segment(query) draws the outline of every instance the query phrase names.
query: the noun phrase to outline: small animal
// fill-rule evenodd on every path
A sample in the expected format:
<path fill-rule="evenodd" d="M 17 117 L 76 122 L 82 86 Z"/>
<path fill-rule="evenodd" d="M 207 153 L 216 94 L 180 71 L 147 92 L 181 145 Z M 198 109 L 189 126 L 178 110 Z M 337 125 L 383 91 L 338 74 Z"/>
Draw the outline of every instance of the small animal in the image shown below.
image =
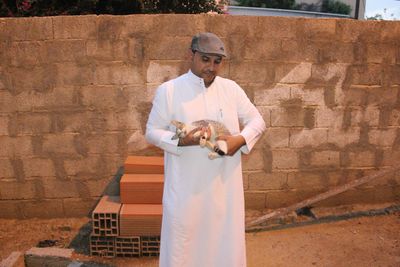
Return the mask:
<path fill-rule="evenodd" d="M 226 127 L 225 125 L 220 122 L 211 120 L 202 120 L 196 121 L 190 124 L 187 124 L 174 120 L 170 123 L 175 126 L 176 130 L 175 135 L 170 139 L 174 140 L 179 138 L 183 138 L 190 132 L 194 129 L 208 127 L 210 130 L 210 134 L 209 139 L 206 131 L 202 137 L 201 135 L 201 130 L 194 133 L 194 137 L 200 137 L 200 146 L 202 147 L 206 147 L 212 151 L 208 155 L 209 159 L 214 159 L 223 156 L 227 153 L 227 145 L 225 141 L 221 140 L 217 140 L 218 137 L 224 135 L 231 135 L 230 131 Z"/>

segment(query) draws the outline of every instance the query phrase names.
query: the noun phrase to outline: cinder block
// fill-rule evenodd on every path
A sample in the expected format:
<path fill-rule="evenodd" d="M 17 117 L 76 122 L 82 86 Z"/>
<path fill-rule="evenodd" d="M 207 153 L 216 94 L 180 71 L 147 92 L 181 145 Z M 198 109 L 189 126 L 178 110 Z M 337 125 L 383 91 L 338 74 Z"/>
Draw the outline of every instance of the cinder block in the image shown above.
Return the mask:
<path fill-rule="evenodd" d="M 199 31 L 206 31 L 206 21 L 205 17 L 201 16 L 194 16 L 190 14 L 180 14 L 179 16 L 157 15 L 154 19 L 154 29 L 158 29 L 159 32 L 165 33 L 165 36 L 191 36 L 195 33 Z M 141 24 L 143 22 L 137 22 Z M 133 24 L 132 27 L 136 27 Z"/>
<path fill-rule="evenodd" d="M 93 256 L 98 256 L 102 257 L 111 258 L 115 257 L 116 253 L 115 252 L 115 237 L 111 236 L 97 236 L 92 234 L 91 236 L 90 234 L 90 255 Z"/>
<path fill-rule="evenodd" d="M 0 218 L 5 219 L 15 219 L 17 218 L 22 219 L 23 217 L 23 215 L 19 204 L 20 200 L 14 200 L 6 201 L 8 200 L 4 200 L 0 201 Z"/>
<path fill-rule="evenodd" d="M 149 83 L 161 83 L 171 79 L 178 76 L 179 75 L 181 63 L 176 61 L 171 62 L 159 61 L 150 61 L 149 65 L 147 69 L 146 81 Z"/>
<path fill-rule="evenodd" d="M 299 105 L 293 105 L 287 104 L 289 105 L 284 106 L 284 108 L 280 107 L 276 107 L 272 108 L 271 113 L 271 125 L 274 127 L 303 127 L 304 125 L 304 117 L 305 113 L 303 107 Z"/>
<path fill-rule="evenodd" d="M 110 133 L 96 134 L 92 134 L 90 138 L 86 138 L 85 143 L 87 146 L 87 150 L 89 154 L 100 154 L 104 155 L 109 154 L 119 154 L 121 150 L 122 149 L 123 149 L 125 144 L 122 145 L 120 141 L 125 136 L 123 132 L 112 132 Z M 101 146 L 98 144 L 102 144 Z"/>
<path fill-rule="evenodd" d="M 340 152 L 338 151 L 315 151 L 315 152 L 311 154 L 311 158 L 310 162 L 312 166 L 317 167 L 325 167 L 323 168 L 332 167 L 339 167 L 340 165 Z"/>
<path fill-rule="evenodd" d="M 8 158 L 18 156 L 24 156 L 26 157 L 33 154 L 32 142 L 30 136 L 20 136 L 16 137 L 0 136 L 0 157 L 4 157 Z"/>
<path fill-rule="evenodd" d="M 369 142 L 374 145 L 379 146 L 388 147 L 392 147 L 396 138 L 398 129 L 394 128 L 390 128 L 386 130 L 380 129 L 371 129 L 369 132 Z"/>
<path fill-rule="evenodd" d="M 14 178 L 14 170 L 10 160 L 8 159 L 0 159 L 0 168 L 1 178 Z"/>
<path fill-rule="evenodd" d="M 286 127 L 271 127 L 270 129 L 269 127 L 265 134 L 265 143 L 269 145 L 272 148 L 288 148 L 289 146 L 289 131 L 290 129 Z"/>
<path fill-rule="evenodd" d="M 124 164 L 124 173 L 127 174 L 163 174 L 164 172 L 164 161 L 163 157 L 145 156 L 128 156 Z"/>
<path fill-rule="evenodd" d="M 348 68 L 348 76 L 346 77 L 350 77 L 348 83 L 352 85 L 382 85 L 383 79 L 383 70 L 381 65 L 379 64 L 371 64 L 367 65 L 363 64 L 365 65 L 353 65 Z"/>
<path fill-rule="evenodd" d="M 395 64 L 396 58 L 396 52 L 397 47 L 392 43 L 368 43 L 364 52 L 366 53 L 367 62 L 370 63 L 376 63 Z"/>
<path fill-rule="evenodd" d="M 117 257 L 139 257 L 141 254 L 141 241 L 139 236 L 128 237 L 118 236 L 119 237 L 115 237 L 115 253 Z"/>
<path fill-rule="evenodd" d="M 340 129 L 329 129 L 328 132 L 328 142 L 336 145 L 340 147 L 344 147 L 349 144 L 358 142 L 360 137 L 360 128 L 356 127 L 352 128 L 351 128 L 346 131 L 344 131 Z"/>
<path fill-rule="evenodd" d="M 246 39 L 244 47 L 244 60 L 277 60 L 281 55 L 281 39 L 273 38 L 273 36 L 270 36 L 264 39 L 259 37 L 251 38 Z"/>
<path fill-rule="evenodd" d="M 156 236 L 160 235 L 161 231 L 162 211 L 162 204 L 123 204 L 120 213 L 120 236 Z"/>
<path fill-rule="evenodd" d="M 24 170 L 26 177 L 55 177 L 55 170 L 53 162 L 51 159 L 33 158 L 26 158 L 23 160 Z"/>
<path fill-rule="evenodd" d="M 281 101 L 284 99 L 289 99 L 291 94 L 292 88 L 293 86 L 279 84 L 270 89 L 258 90 L 254 93 L 254 101 L 255 105 L 262 105 L 260 106 L 266 105 L 270 106 L 275 105 L 280 105 Z"/>
<path fill-rule="evenodd" d="M 264 164 L 263 155 L 263 150 L 261 149 L 254 149 L 251 153 L 247 155 L 243 155 L 242 159 L 243 169 L 244 171 L 253 170 L 259 170 L 263 169 Z"/>
<path fill-rule="evenodd" d="M 314 129 L 310 130 L 306 129 L 299 130 L 295 129 L 291 129 L 290 132 L 290 137 L 289 146 L 292 147 L 297 148 L 307 146 L 317 146 L 327 142 L 328 136 L 328 130 L 326 129 Z"/>
<path fill-rule="evenodd" d="M 77 186 L 79 186 L 79 184 L 77 185 L 76 181 L 70 180 L 65 180 L 50 178 L 44 178 L 42 179 L 43 183 L 44 194 L 46 198 L 78 198 L 79 194 Z"/>
<path fill-rule="evenodd" d="M 8 53 L 5 53 L 5 55 L 8 59 L 10 61 L 10 65 L 15 66 L 19 66 L 38 65 L 46 62 L 46 57 L 45 42 L 31 41 L 25 42 L 12 42 L 9 47 Z"/>
<path fill-rule="evenodd" d="M 46 46 L 46 54 L 47 64 L 50 62 L 78 62 L 82 63 L 87 62 L 88 59 L 86 55 L 86 40 L 53 40 L 45 42 Z"/>
<path fill-rule="evenodd" d="M 368 106 L 365 108 L 357 109 L 352 111 L 351 114 L 351 126 L 354 127 L 358 126 L 362 123 L 368 123 L 369 126 L 375 127 L 379 126 L 379 122 L 380 112 L 379 108 L 374 106 Z M 385 105 L 387 104 L 382 104 Z M 389 124 L 390 126 L 390 121 Z"/>
<path fill-rule="evenodd" d="M 286 63 L 284 64 L 279 64 L 276 66 L 275 73 L 275 81 L 279 83 L 294 84 L 305 84 L 311 76 L 312 64 L 313 63 L 303 62 L 299 64 Z"/>
<path fill-rule="evenodd" d="M 94 84 L 95 80 L 95 70 L 89 65 L 84 65 L 80 63 L 76 62 L 65 62 L 63 63 L 55 63 L 55 68 L 57 75 L 55 75 L 55 82 L 57 86 L 81 86 Z"/>
<path fill-rule="evenodd" d="M 246 191 L 244 195 L 245 195 L 245 209 L 252 209 L 261 210 L 265 208 L 265 199 L 266 195 L 265 192 L 259 191 Z"/>
<path fill-rule="evenodd" d="M 19 203 L 19 206 L 22 212 L 24 218 L 64 218 L 64 210 L 63 206 L 62 199 L 53 199 L 51 200 L 40 200 L 24 201 Z"/>
<path fill-rule="evenodd" d="M 142 236 L 141 239 L 141 256 L 149 257 L 154 256 L 159 256 L 160 252 L 160 236 Z"/>
<path fill-rule="evenodd" d="M 242 61 L 238 62 L 230 62 L 230 77 L 236 81 L 240 83 L 251 81 L 253 83 L 271 83 L 274 81 L 275 73 L 274 69 L 275 65 L 274 63 L 268 64 L 251 61 Z M 258 71 L 253 71 L 255 69 Z"/>
<path fill-rule="evenodd" d="M 74 135 L 60 134 L 56 135 L 45 135 L 43 138 L 42 148 L 44 153 L 54 153 L 57 155 L 64 154 L 68 154 L 76 156 L 77 151 L 76 151 L 74 139 Z"/>
<path fill-rule="evenodd" d="M 2 200 L 14 200 L 19 199 L 17 200 L 28 199 L 34 199 L 36 195 L 36 192 L 35 181 L 31 180 L 26 180 L 28 181 L 0 181 L 0 195 Z"/>
<path fill-rule="evenodd" d="M 28 134 L 26 135 L 38 134 L 49 133 L 51 128 L 51 124 L 50 117 L 48 114 L 33 113 L 33 114 L 20 113 L 15 116 L 11 117 L 12 120 L 9 125 L 11 125 L 9 129 L 10 134 Z"/>
<path fill-rule="evenodd" d="M 150 60 L 154 59 L 161 60 L 184 60 L 187 52 L 188 47 L 191 41 L 191 36 L 183 37 L 170 37 L 166 37 L 158 38 L 157 42 L 149 42 L 145 47 L 145 54 Z M 158 45 L 162 43 L 165 45 Z"/>
<path fill-rule="evenodd" d="M 164 180 L 164 175 L 160 174 L 126 174 L 122 176 L 120 183 L 120 187 L 121 203 L 126 204 L 161 204 L 162 200 Z"/>
<path fill-rule="evenodd" d="M 287 39 L 291 39 L 287 41 L 290 42 L 296 38 L 296 33 L 300 30 L 304 20 L 297 18 L 291 18 L 289 19 L 285 17 L 270 17 L 264 16 L 266 17 L 257 17 L 259 26 L 261 30 L 257 31 L 257 34 L 262 34 L 266 37 L 270 36 L 274 36 L 276 38 Z M 285 31 L 281 31 L 284 27 Z M 265 31 L 266 28 L 269 31 Z"/>
<path fill-rule="evenodd" d="M 136 65 L 138 64 L 130 64 L 123 62 L 115 61 L 117 62 L 110 62 L 104 63 L 96 67 L 95 72 L 95 83 L 99 85 L 116 85 L 121 86 L 119 85 L 134 84 L 142 84 L 144 81 L 141 68 Z"/>
<path fill-rule="evenodd" d="M 104 112 L 103 115 L 104 116 L 106 129 L 109 131 L 114 131 L 129 130 L 129 132 L 133 130 L 141 129 L 141 111 L 139 112 L 135 106 L 134 108 L 125 110 L 117 113 L 114 111 Z M 133 96 L 141 97 L 145 97 L 142 87 L 127 87 L 122 90 L 127 91 L 127 95 L 129 99 Z"/>
<path fill-rule="evenodd" d="M 47 91 L 54 87 L 56 82 L 56 78 L 59 73 L 57 73 L 55 67 L 49 64 L 44 65 L 27 66 L 19 67 L 14 67 L 10 73 L 10 77 L 12 81 L 13 89 L 15 92 L 20 93 L 24 91 L 34 90 L 39 91 Z"/>
<path fill-rule="evenodd" d="M 303 20 L 302 23 L 304 25 L 303 32 L 303 37 L 308 38 L 321 40 L 325 41 L 331 39 L 331 40 L 336 39 L 336 20 L 320 20 L 316 19 L 318 20 Z"/>
<path fill-rule="evenodd" d="M 349 152 L 349 166 L 356 167 L 374 167 L 375 165 L 375 159 L 376 155 L 374 151 L 356 151 L 354 152 Z"/>
<path fill-rule="evenodd" d="M 128 58 L 128 40 L 118 40 L 102 39 L 100 40 L 88 40 L 86 44 L 86 52 L 90 59 L 103 60 L 109 61 L 124 60 Z"/>
<path fill-rule="evenodd" d="M 121 208 L 120 198 L 112 196 L 103 196 L 96 207 L 92 214 L 93 230 L 93 234 L 91 235 L 98 236 L 119 236 L 119 216 Z"/>
<path fill-rule="evenodd" d="M 121 16 L 97 16 L 98 27 L 98 31 L 97 38 L 100 40 L 107 39 L 105 40 L 126 39 L 136 37 L 145 38 L 141 36 L 147 36 L 153 31 L 151 30 L 156 28 L 154 25 L 154 19 L 149 19 L 146 15 L 133 14 L 135 15 Z M 140 27 L 137 26 L 140 25 Z"/>
<path fill-rule="evenodd" d="M 97 39 L 97 15 L 87 15 L 85 16 L 74 17 L 68 16 L 60 16 L 52 17 L 53 25 L 52 32 L 54 31 L 54 39 Z"/>
<path fill-rule="evenodd" d="M 22 111 L 31 112 L 31 110 L 46 110 L 50 111 L 55 110 L 59 111 L 61 107 L 71 109 L 69 108 L 80 106 L 76 99 L 77 99 L 78 89 L 74 89 L 73 87 L 57 87 L 47 92 L 25 91 L 17 95 L 14 99 L 14 104 L 18 106 L 18 111 Z"/>
<path fill-rule="evenodd" d="M 1 35 L 0 38 L 1 39 L 21 41 L 42 40 L 53 39 L 53 25 L 51 17 L 44 17 L 39 19 L 35 18 L 7 19 L 2 24 L 0 28 L 5 28 L 0 30 Z"/>
<path fill-rule="evenodd" d="M 287 184 L 290 189 L 300 190 L 303 189 L 303 190 L 326 189 L 330 186 L 333 186 L 335 181 L 331 182 L 330 177 L 326 175 L 323 171 L 319 172 L 315 171 L 317 172 L 292 172 L 288 174 L 288 179 Z"/>
<path fill-rule="evenodd" d="M 298 168 L 299 164 L 299 157 L 297 151 L 293 150 L 273 150 L 273 151 L 272 155 L 273 159 L 272 165 L 273 169 L 294 169 Z"/>
<path fill-rule="evenodd" d="M 7 113 L 16 111 L 17 109 L 20 110 L 20 108 L 16 103 L 16 98 L 8 91 L 0 90 L 0 112 L 2 112 Z M 8 81 L 8 78 L 1 75 L 0 76 L 0 87 L 5 87 L 5 88 L 9 87 L 5 84 L 7 83 L 11 83 L 11 81 Z"/>
<path fill-rule="evenodd" d="M 316 62 L 318 57 L 318 47 L 316 47 L 316 42 L 311 40 L 305 39 L 295 39 L 288 41 L 282 41 L 281 46 L 281 54 L 280 61 L 289 62 Z"/>
<path fill-rule="evenodd" d="M 281 190 L 285 187 L 287 186 L 287 173 L 283 172 L 276 172 L 270 173 L 260 172 L 256 172 L 254 173 L 250 173 L 249 176 L 249 188 L 252 190 Z"/>
<path fill-rule="evenodd" d="M 292 98 L 301 98 L 305 106 L 306 105 L 316 105 L 323 106 L 325 105 L 324 100 L 324 88 L 320 88 L 306 89 L 303 88 L 303 85 L 294 85 L 290 86 L 290 94 Z"/>
<path fill-rule="evenodd" d="M 69 218 L 72 217 L 90 217 L 90 213 L 93 209 L 97 203 L 97 199 L 93 198 L 65 198 L 63 199 L 64 211 L 65 217 Z"/>

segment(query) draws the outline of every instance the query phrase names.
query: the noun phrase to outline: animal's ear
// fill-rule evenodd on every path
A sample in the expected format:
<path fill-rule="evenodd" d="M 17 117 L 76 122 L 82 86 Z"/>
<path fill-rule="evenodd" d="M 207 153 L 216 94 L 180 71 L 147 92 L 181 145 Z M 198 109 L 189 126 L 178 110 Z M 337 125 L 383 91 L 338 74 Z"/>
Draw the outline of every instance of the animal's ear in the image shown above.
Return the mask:
<path fill-rule="evenodd" d="M 178 125 L 178 121 L 174 120 L 172 120 L 171 123 L 172 125 L 177 126 Z"/>

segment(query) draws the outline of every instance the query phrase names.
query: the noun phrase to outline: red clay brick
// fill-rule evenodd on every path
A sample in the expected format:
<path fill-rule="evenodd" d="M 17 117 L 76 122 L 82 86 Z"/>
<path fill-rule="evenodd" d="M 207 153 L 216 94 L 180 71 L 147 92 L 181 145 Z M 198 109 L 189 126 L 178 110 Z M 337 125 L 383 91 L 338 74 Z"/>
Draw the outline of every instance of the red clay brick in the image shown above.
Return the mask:
<path fill-rule="evenodd" d="M 157 157 L 135 156 L 128 156 L 124 164 L 124 168 L 125 174 L 163 174 L 164 172 L 164 161 L 163 157 Z"/>
<path fill-rule="evenodd" d="M 145 236 L 141 237 L 141 256 L 149 257 L 154 256 L 159 256 L 160 252 L 160 236 Z"/>
<path fill-rule="evenodd" d="M 158 204 L 123 204 L 120 213 L 120 236 L 156 236 L 160 235 L 161 231 L 162 211 L 162 205 Z"/>
<path fill-rule="evenodd" d="M 121 203 L 126 204 L 162 204 L 163 187 L 164 175 L 158 174 L 125 174 L 121 179 L 120 183 L 120 187 Z"/>
<path fill-rule="evenodd" d="M 92 214 L 93 230 L 93 235 L 108 236 L 119 236 L 119 214 L 121 207 L 121 205 L 119 197 L 103 196 L 98 204 Z"/>
<path fill-rule="evenodd" d="M 141 254 L 141 241 L 139 236 L 125 237 L 119 236 L 115 238 L 115 252 L 117 257 L 139 257 Z"/>
<path fill-rule="evenodd" d="M 107 236 L 97 236 L 92 234 L 91 236 L 90 234 L 90 255 L 93 256 L 97 256 L 106 257 L 110 258 L 115 257 L 115 237 Z"/>

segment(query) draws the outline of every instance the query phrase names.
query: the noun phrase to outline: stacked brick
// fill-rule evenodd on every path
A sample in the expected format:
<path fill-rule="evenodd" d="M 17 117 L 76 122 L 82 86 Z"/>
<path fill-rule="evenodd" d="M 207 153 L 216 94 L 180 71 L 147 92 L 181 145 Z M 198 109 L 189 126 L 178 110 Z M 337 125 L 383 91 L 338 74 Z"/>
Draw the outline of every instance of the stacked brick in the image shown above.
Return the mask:
<path fill-rule="evenodd" d="M 109 196 L 103 196 L 96 207 L 92 214 L 93 231 L 90 237 L 90 252 L 92 256 L 111 257 L 125 257 L 158 256 L 160 249 L 160 238 L 162 215 L 162 197 L 164 177 L 164 165 L 162 157 L 151 157 L 129 156 L 126 160 L 124 166 L 124 174 L 121 179 L 120 184 L 120 196 L 115 197 Z"/>

